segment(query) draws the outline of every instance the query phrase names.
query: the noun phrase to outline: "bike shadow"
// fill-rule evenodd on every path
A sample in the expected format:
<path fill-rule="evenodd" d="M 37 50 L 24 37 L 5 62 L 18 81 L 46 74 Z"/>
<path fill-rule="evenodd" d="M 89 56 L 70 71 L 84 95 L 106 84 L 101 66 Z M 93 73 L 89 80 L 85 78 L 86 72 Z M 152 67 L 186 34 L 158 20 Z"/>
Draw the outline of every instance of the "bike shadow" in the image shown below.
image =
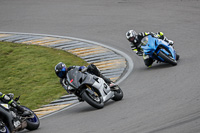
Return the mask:
<path fill-rule="evenodd" d="M 102 109 L 98 109 L 93 107 L 88 104 L 88 103 L 85 102 L 81 103 L 85 105 L 83 106 L 85 107 L 81 106 L 80 109 L 75 109 L 77 110 L 72 113 L 82 113 L 86 112 L 89 113 L 87 112 L 101 111 L 105 108 L 112 105 L 113 104 L 117 103 L 115 102 L 119 102 L 121 101 L 116 101 L 110 100 L 105 103 L 103 108 Z"/>
<path fill-rule="evenodd" d="M 156 70 L 162 69 L 166 69 L 174 67 L 175 67 L 177 66 L 173 66 L 170 64 L 166 64 L 168 63 L 164 64 L 166 63 L 162 63 L 158 64 L 154 64 L 150 67 L 140 67 L 139 70 L 143 71 Z"/>

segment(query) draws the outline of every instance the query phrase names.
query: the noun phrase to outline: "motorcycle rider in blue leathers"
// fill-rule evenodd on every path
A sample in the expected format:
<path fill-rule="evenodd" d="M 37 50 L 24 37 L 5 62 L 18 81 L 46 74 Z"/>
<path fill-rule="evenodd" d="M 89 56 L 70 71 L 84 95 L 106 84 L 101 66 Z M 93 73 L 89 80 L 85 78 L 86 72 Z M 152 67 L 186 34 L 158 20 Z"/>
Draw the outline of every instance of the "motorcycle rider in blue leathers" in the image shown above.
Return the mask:
<path fill-rule="evenodd" d="M 72 90 L 68 86 L 66 82 L 66 75 L 68 71 L 74 68 L 78 68 L 79 70 L 79 71 L 83 72 L 87 72 L 86 71 L 91 74 L 93 74 L 100 77 L 111 87 L 113 87 L 115 84 L 108 78 L 107 78 L 101 74 L 100 70 L 93 64 L 91 64 L 87 67 L 83 66 L 71 66 L 67 68 L 65 64 L 61 62 L 59 63 L 55 66 L 55 71 L 56 75 L 60 78 L 60 82 L 64 89 L 70 94 L 73 92 L 71 92 Z"/>
<path fill-rule="evenodd" d="M 153 37 L 157 37 L 155 38 L 161 39 L 168 43 L 169 43 L 169 45 L 173 46 L 174 42 L 173 41 L 168 39 L 164 36 L 163 32 L 159 32 L 155 33 L 151 32 L 142 32 L 137 34 L 134 30 L 130 30 L 126 33 L 126 37 L 129 42 L 131 42 L 130 45 L 132 49 L 137 55 L 142 56 L 143 56 L 144 62 L 147 67 L 151 67 L 152 63 L 153 65 L 154 60 L 150 57 L 149 56 L 144 54 L 141 48 L 141 40 L 146 36 L 151 35 Z M 177 59 L 175 60 L 178 60 L 179 59 L 179 55 L 177 53 Z"/>
<path fill-rule="evenodd" d="M 18 105 L 16 101 L 13 100 L 14 94 L 12 93 L 6 94 L 2 94 L 4 93 L 0 92 L 0 100 L 3 102 L 8 104 L 17 109 L 18 113 L 22 115 L 20 116 L 24 116 L 23 117 L 31 115 L 31 112 L 27 110 L 26 110 L 19 105 Z"/>

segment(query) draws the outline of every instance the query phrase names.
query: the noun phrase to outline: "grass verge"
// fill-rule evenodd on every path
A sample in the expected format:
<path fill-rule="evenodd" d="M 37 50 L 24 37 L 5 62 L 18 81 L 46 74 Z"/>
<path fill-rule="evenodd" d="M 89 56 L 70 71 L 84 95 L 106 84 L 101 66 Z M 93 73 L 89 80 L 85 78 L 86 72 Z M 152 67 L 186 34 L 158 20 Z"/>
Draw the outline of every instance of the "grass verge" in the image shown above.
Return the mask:
<path fill-rule="evenodd" d="M 55 75 L 54 68 L 57 63 L 62 62 L 68 66 L 75 65 L 88 65 L 85 61 L 65 51 L 51 48 L 34 45 L 19 44 L 4 42 L 0 42 L 0 92 L 5 93 L 14 93 L 16 97 L 19 95 L 21 96 L 20 100 L 21 104 L 33 109 L 39 108 L 42 104 L 43 105 L 47 104 L 65 94 L 67 93 L 62 87 L 59 82 L 59 78 Z"/>

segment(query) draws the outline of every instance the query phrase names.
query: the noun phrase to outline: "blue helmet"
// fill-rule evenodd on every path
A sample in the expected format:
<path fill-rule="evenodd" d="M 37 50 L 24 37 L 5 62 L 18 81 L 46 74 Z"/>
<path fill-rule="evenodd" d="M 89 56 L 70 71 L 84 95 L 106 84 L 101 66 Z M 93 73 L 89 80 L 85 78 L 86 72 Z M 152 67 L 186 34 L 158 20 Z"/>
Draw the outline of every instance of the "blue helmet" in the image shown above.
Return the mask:
<path fill-rule="evenodd" d="M 65 77 L 67 72 L 67 68 L 65 64 L 61 62 L 59 63 L 55 66 L 55 71 L 56 75 L 60 78 L 64 78 Z"/>

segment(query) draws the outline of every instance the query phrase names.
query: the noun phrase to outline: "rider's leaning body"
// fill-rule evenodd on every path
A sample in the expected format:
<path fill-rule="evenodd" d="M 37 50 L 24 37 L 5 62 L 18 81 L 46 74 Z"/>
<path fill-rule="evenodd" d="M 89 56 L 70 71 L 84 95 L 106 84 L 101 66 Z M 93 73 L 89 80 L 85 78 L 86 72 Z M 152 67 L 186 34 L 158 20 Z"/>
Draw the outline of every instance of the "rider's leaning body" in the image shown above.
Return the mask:
<path fill-rule="evenodd" d="M 62 86 L 69 94 L 73 92 L 70 91 L 72 91 L 68 86 L 67 82 L 66 81 L 66 76 L 67 72 L 71 70 L 72 69 L 76 68 L 80 71 L 82 72 L 86 71 L 97 76 L 101 77 L 110 87 L 114 85 L 114 83 L 108 78 L 107 78 L 104 76 L 103 75 L 94 64 L 90 64 L 88 67 L 82 66 L 75 66 L 65 67 L 67 66 L 63 63 L 62 62 L 58 63 L 55 67 L 55 71 L 56 75 L 60 78 L 60 82 Z"/>
<path fill-rule="evenodd" d="M 165 34 L 162 32 L 152 33 L 154 32 L 142 32 L 137 34 L 134 30 L 130 30 L 126 33 L 126 37 L 127 39 L 130 43 L 130 45 L 132 49 L 137 55 L 142 56 L 143 56 L 144 62 L 147 67 L 151 67 L 152 63 L 153 65 L 154 60 L 150 57 L 148 56 L 150 55 L 145 55 L 142 50 L 141 47 L 141 40 L 145 37 L 149 35 L 153 36 L 151 37 L 157 37 L 155 38 L 161 39 L 166 42 L 170 44 L 169 45 L 173 46 L 174 42 L 171 40 L 167 39 L 167 37 L 163 35 Z M 177 55 L 178 57 L 179 59 L 179 55 Z"/>
<path fill-rule="evenodd" d="M 0 94 L 0 99 L 1 101 L 10 105 L 18 110 L 18 114 L 19 113 L 23 116 L 27 116 L 31 114 L 32 113 L 27 110 L 23 110 L 25 109 L 23 108 L 18 104 L 16 104 L 18 103 L 14 101 L 11 97 L 14 97 L 14 94 L 11 93 L 7 94 L 3 94 L 1 91 Z"/>

